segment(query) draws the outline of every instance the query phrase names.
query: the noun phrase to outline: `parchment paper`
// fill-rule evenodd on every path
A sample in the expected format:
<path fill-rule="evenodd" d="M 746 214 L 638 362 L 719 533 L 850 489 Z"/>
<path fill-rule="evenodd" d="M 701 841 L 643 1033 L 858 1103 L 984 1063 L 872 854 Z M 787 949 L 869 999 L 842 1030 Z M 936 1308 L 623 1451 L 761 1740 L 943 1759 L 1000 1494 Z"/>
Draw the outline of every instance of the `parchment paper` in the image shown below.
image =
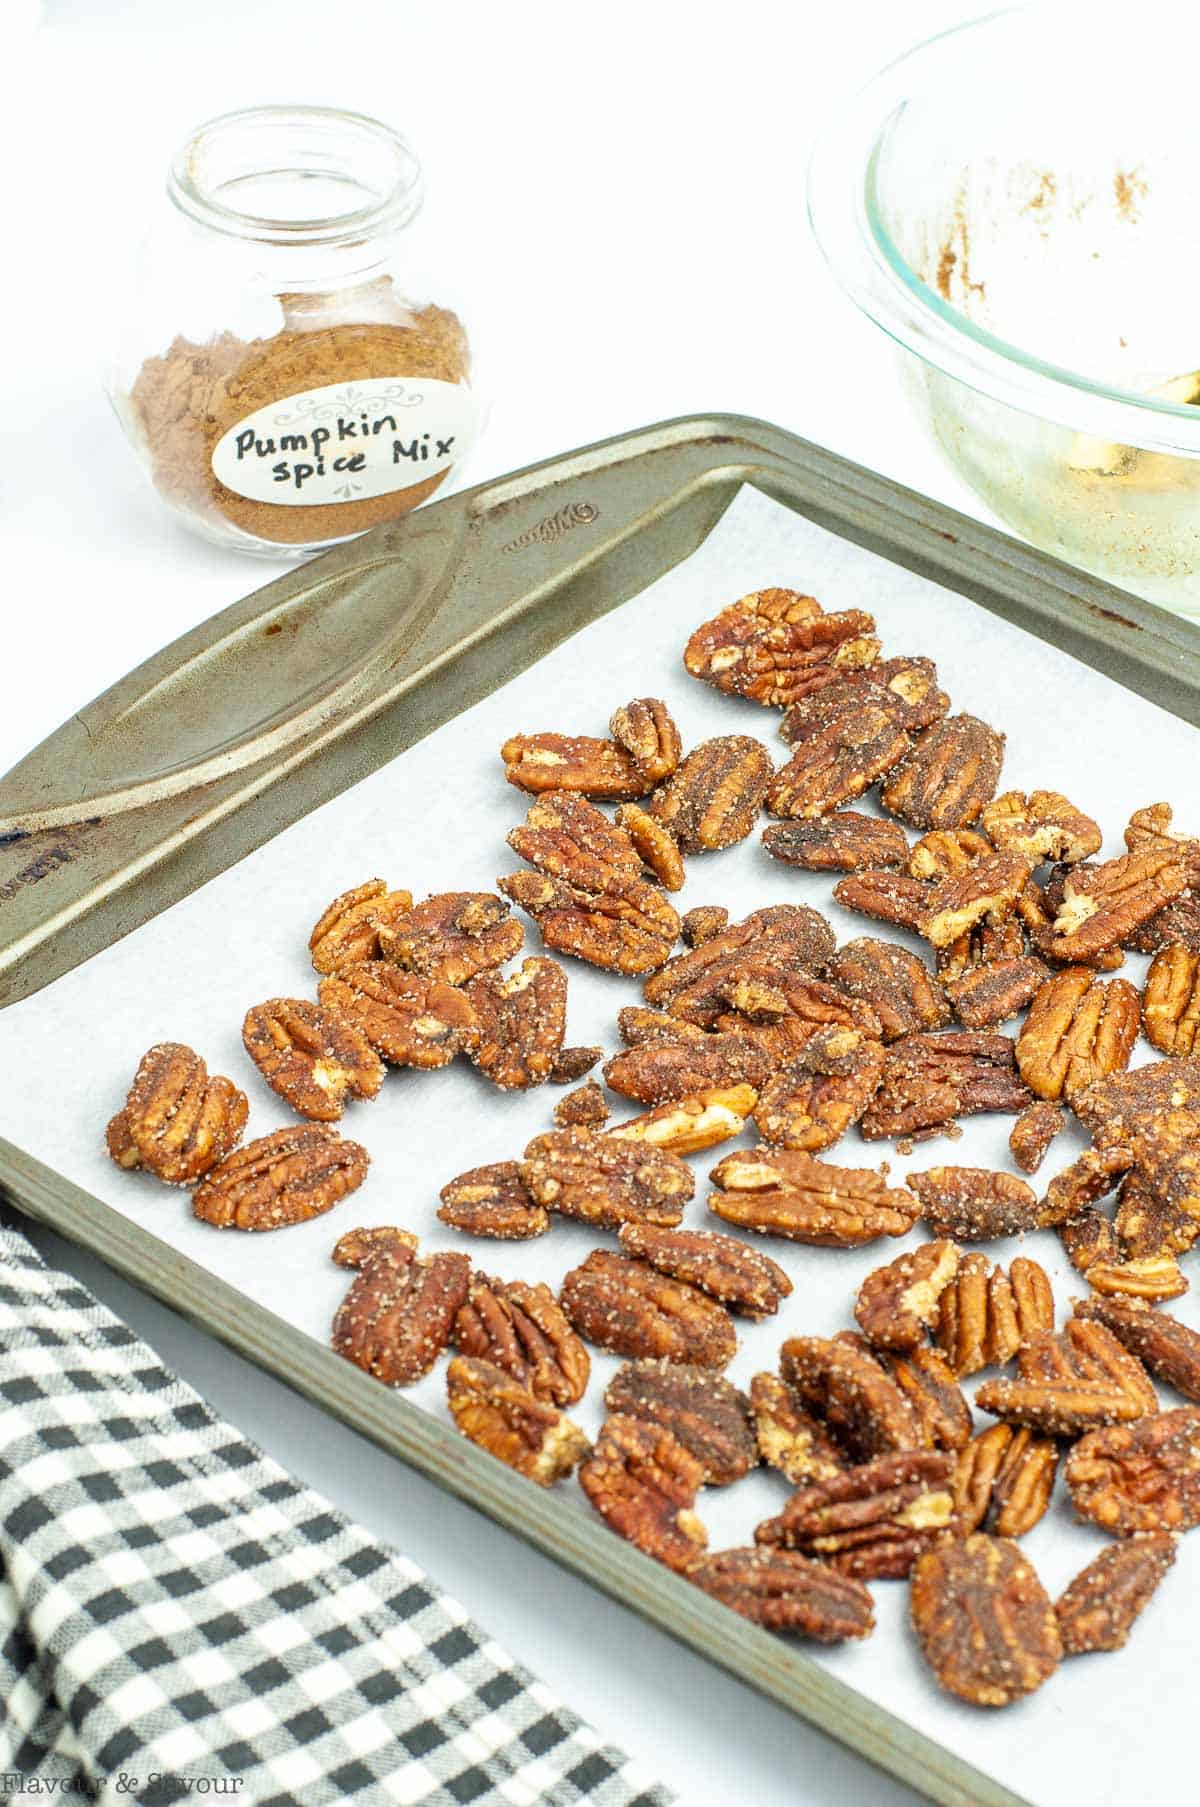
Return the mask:
<path fill-rule="evenodd" d="M 886 651 L 932 654 L 955 707 L 979 713 L 1009 734 L 1002 786 L 1059 788 L 1101 821 L 1111 855 L 1132 809 L 1167 796 L 1183 829 L 1200 828 L 1194 730 L 957 595 L 846 542 L 747 489 L 693 558 L 394 762 L 46 991 L 0 1014 L 1 1128 L 8 1137 L 322 1342 L 349 1277 L 328 1260 L 333 1240 L 356 1223 L 399 1223 L 418 1231 L 429 1247 L 468 1247 L 485 1271 L 557 1283 L 600 1238 L 565 1222 L 529 1245 L 466 1241 L 436 1222 L 438 1187 L 471 1164 L 516 1156 L 550 1121 L 559 1088 L 503 1096 L 463 1061 L 437 1074 L 391 1073 L 378 1101 L 349 1107 L 342 1128 L 370 1148 L 373 1166 L 363 1188 L 328 1217 L 261 1238 L 216 1231 L 192 1219 L 186 1194 L 116 1170 L 102 1154 L 102 1133 L 147 1045 L 166 1038 L 190 1043 L 250 1094 L 249 1138 L 290 1119 L 242 1051 L 239 1026 L 247 1006 L 273 995 L 313 995 L 306 936 L 332 896 L 375 875 L 415 892 L 488 887 L 520 864 L 503 841 L 527 804 L 504 780 L 496 749 L 512 731 L 604 732 L 611 709 L 638 694 L 664 695 L 678 717 L 686 746 L 715 733 L 755 733 L 781 758 L 776 712 L 728 700 L 685 676 L 679 655 L 691 626 L 745 592 L 773 583 L 811 591 L 830 609 L 861 605 L 876 613 Z M 1190 1668 L 1200 1590 L 1200 1532 L 1194 1532 L 1123 1654 L 1069 1660 L 1040 1694 L 1002 1713 L 975 1711 L 940 1693 L 914 1650 L 904 1583 L 877 1584 L 878 1631 L 864 1645 L 815 1655 L 849 1683 L 1039 1806 L 1182 1798 L 1193 1751 Z M 728 1373 L 739 1385 L 774 1365 L 784 1336 L 847 1327 L 860 1279 L 902 1246 L 889 1240 L 857 1253 L 769 1244 L 796 1284 L 777 1319 L 739 1326 L 740 1350 Z M 841 941 L 874 929 L 830 903 L 831 878 L 789 870 L 767 859 L 756 835 L 738 849 L 693 859 L 679 908 L 719 902 L 736 918 L 764 903 L 806 901 L 828 911 Z M 908 1161 L 852 1132 L 832 1155 L 847 1167 L 890 1161 L 895 1175 L 942 1161 L 1006 1167 L 1009 1117 L 968 1118 L 961 1141 L 920 1144 Z M 569 961 L 569 1042 L 617 1046 L 615 1011 L 638 998 L 636 983 Z M 1061 1482 L 1053 1508 L 1024 1544 L 1054 1598 L 1103 1544 L 1098 1534 L 1075 1522 Z M 779 1475 L 765 1471 L 700 1500 L 713 1549 L 749 1540 L 756 1522 L 779 1510 L 790 1489 Z M 1038 1234 L 1028 1248 L 1051 1272 L 1061 1317 L 1084 1283 L 1063 1261 L 1056 1236 Z M 573 1414 L 593 1434 L 615 1359 L 596 1353 L 589 1397 Z M 729 1146 L 693 1162 L 700 1184 L 686 1222 L 707 1223 L 703 1174 Z M 1038 1183 L 1067 1163 L 1082 1142 L 1069 1131 L 1054 1144 Z M 444 1365 L 411 1396 L 444 1414 Z M 589 1510 L 572 1482 L 559 1491 L 570 1509 Z M 988 1246 L 994 1260 L 1020 1252 L 1014 1243 Z M 1125 974 L 1138 982 L 1146 962 L 1130 957 Z M 1188 1297 L 1171 1309 L 1200 1325 Z M 637 1111 L 613 1098 L 613 1120 Z"/>

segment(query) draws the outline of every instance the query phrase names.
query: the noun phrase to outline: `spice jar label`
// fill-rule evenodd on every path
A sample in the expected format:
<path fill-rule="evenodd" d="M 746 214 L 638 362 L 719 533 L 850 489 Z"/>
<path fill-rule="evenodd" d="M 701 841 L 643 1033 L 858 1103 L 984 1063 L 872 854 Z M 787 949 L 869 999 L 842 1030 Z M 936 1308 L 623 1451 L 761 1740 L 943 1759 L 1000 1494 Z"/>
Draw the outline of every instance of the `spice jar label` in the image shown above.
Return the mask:
<path fill-rule="evenodd" d="M 307 506 L 358 501 L 411 487 L 461 462 L 469 449 L 477 427 L 477 404 L 466 386 L 428 377 L 381 377 L 328 385 L 282 398 L 243 417 L 226 431 L 212 450 L 211 465 L 218 482 L 242 497 L 270 504 Z"/>

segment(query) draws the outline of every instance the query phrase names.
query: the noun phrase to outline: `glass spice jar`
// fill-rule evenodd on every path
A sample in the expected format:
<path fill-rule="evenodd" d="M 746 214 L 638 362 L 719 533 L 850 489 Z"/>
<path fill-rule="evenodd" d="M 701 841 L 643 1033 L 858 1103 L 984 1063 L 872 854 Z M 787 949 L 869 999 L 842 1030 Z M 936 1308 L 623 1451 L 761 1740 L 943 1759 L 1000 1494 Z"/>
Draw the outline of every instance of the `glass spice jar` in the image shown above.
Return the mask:
<path fill-rule="evenodd" d="M 421 205 L 421 169 L 411 146 L 387 126 L 366 116 L 316 107 L 264 107 L 217 117 L 194 132 L 171 163 L 167 189 L 173 208 L 147 242 L 107 377 L 110 399 L 156 490 L 189 526 L 212 540 L 271 557 L 304 555 L 403 514 L 433 495 L 462 465 L 478 432 L 480 410 L 468 332 L 441 284 L 420 269 L 410 227 Z"/>

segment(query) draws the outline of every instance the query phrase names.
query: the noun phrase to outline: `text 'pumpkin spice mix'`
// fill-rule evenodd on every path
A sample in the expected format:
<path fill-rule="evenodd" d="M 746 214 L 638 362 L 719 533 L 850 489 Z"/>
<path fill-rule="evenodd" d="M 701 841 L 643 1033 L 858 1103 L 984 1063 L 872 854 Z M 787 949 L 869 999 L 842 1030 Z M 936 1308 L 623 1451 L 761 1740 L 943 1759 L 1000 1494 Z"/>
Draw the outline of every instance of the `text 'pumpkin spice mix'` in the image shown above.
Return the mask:
<path fill-rule="evenodd" d="M 167 190 L 180 215 L 151 245 L 144 301 L 131 309 L 110 390 L 116 409 L 159 494 L 206 536 L 261 552 L 303 552 L 337 541 L 407 512 L 432 495 L 469 452 L 478 412 L 467 333 L 457 312 L 428 298 L 397 250 L 397 236 L 419 209 L 419 169 L 410 147 L 379 122 L 323 109 L 266 108 L 215 120 L 195 133 L 173 163 Z"/>

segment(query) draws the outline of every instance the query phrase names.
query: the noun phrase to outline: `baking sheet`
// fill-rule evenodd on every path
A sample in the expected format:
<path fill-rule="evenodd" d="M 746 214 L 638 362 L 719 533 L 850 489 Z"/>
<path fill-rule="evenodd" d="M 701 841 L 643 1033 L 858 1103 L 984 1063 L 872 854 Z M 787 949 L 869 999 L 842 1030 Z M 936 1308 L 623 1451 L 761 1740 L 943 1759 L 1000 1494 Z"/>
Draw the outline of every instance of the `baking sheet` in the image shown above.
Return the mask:
<path fill-rule="evenodd" d="M 1122 851 L 1121 828 L 1134 807 L 1168 796 L 1184 829 L 1200 822 L 1193 729 L 961 598 L 745 489 L 694 557 L 413 749 L 92 961 L 0 1016 L 0 1068 L 15 1078 L 0 1105 L 0 1132 L 323 1343 L 348 1277 L 327 1259 L 334 1238 L 353 1223 L 403 1223 L 433 1247 L 469 1247 L 487 1271 L 557 1283 L 599 1239 L 567 1223 L 530 1245 L 467 1242 L 436 1222 L 437 1188 L 468 1165 L 512 1156 L 549 1123 L 558 1088 L 501 1096 L 463 1062 L 439 1074 L 391 1073 L 379 1100 L 349 1108 L 342 1128 L 372 1151 L 368 1182 L 332 1216 L 260 1239 L 215 1231 L 191 1219 L 186 1196 L 143 1176 L 122 1176 L 102 1154 L 102 1133 L 144 1048 L 160 1039 L 186 1040 L 246 1088 L 252 1102 L 248 1138 L 289 1119 L 240 1048 L 243 1011 L 266 996 L 312 993 L 306 945 L 310 925 L 334 894 L 375 875 L 415 892 L 486 887 L 519 864 L 503 843 L 528 801 L 504 782 L 496 750 L 508 733 L 543 728 L 602 733 L 613 706 L 641 693 L 667 697 L 688 745 L 715 733 L 756 733 L 782 759 L 776 713 L 721 697 L 683 674 L 679 654 L 692 625 L 743 592 L 777 582 L 814 592 L 829 609 L 861 605 L 876 613 L 886 652 L 930 652 L 955 705 L 990 719 L 1009 734 L 1003 786 L 1061 788 L 1103 823 L 1107 854 Z M 1185 1704 L 1190 1609 L 1200 1591 L 1200 1537 L 1184 1540 L 1175 1569 L 1123 1654 L 1068 1662 L 1041 1694 L 999 1715 L 975 1712 L 939 1693 L 913 1651 L 904 1584 L 877 1585 L 878 1632 L 862 1647 L 813 1654 L 842 1679 L 1033 1803 L 1127 1801 L 1142 1792 L 1172 1799 L 1191 1749 Z M 796 1283 L 777 1319 L 739 1326 L 740 1348 L 728 1374 L 741 1385 L 774 1362 L 784 1336 L 845 1328 L 860 1278 L 899 1249 L 891 1241 L 856 1253 L 770 1244 Z M 720 902 L 736 917 L 766 903 L 803 900 L 827 911 L 842 941 L 873 929 L 830 903 L 832 877 L 795 872 L 768 860 L 755 837 L 738 849 L 694 859 L 678 907 Z M 1009 1117 L 967 1120 L 961 1141 L 925 1143 L 907 1160 L 852 1133 L 833 1154 L 845 1166 L 890 1161 L 894 1175 L 939 1162 L 1006 1166 Z M 568 1041 L 616 1048 L 615 1011 L 638 997 L 635 983 L 570 962 Z M 760 1519 L 779 1510 L 789 1487 L 766 1470 L 700 1501 L 713 1549 L 748 1540 Z M 1075 1524 L 1064 1491 L 1024 1545 L 1054 1596 L 1104 1541 Z M 1029 1243 L 1051 1274 L 1060 1308 L 1082 1287 L 1050 1234 Z M 594 1433 L 615 1359 L 596 1352 L 589 1398 L 572 1415 Z M 444 1368 L 407 1396 L 443 1415 Z M 703 1173 L 724 1150 L 692 1161 L 701 1184 L 686 1221 L 705 1222 Z M 1055 1172 L 1081 1145 L 1062 1136 L 1044 1170 Z M 575 1487 L 558 1490 L 567 1510 L 589 1511 Z M 1187 1297 L 1174 1308 L 1189 1323 L 1200 1319 Z M 1015 1244 L 988 1245 L 993 1258 L 1010 1260 Z M 1145 962 L 1131 957 L 1125 972 L 1138 980 Z M 635 1112 L 614 1099 L 614 1119 Z"/>

